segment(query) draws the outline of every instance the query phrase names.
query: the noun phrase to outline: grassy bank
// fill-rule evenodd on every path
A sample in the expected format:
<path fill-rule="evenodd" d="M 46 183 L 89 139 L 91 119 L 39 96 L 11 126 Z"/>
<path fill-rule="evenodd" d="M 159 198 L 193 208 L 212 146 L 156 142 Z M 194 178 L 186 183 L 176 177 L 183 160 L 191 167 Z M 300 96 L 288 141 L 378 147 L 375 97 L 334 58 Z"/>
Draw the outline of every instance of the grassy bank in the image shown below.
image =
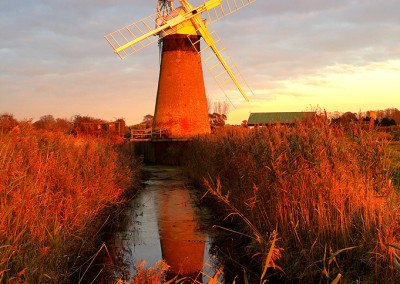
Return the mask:
<path fill-rule="evenodd" d="M 112 206 L 121 202 L 123 192 L 135 182 L 137 170 L 128 166 L 118 155 L 116 142 L 107 138 L 79 137 L 58 133 L 35 130 L 31 123 L 25 121 L 7 132 L 3 132 L 0 137 L 0 282 L 58 283 L 67 282 L 74 271 L 85 270 L 83 256 L 94 249 L 96 234 L 100 229 L 104 221 L 104 211 Z"/>
<path fill-rule="evenodd" d="M 376 134 L 363 131 L 355 125 L 350 131 L 337 126 L 328 126 L 322 118 L 296 124 L 292 127 L 282 126 L 270 126 L 251 130 L 239 127 L 229 129 L 211 136 L 196 138 L 187 155 L 187 168 L 192 180 L 205 184 L 208 191 L 220 201 L 219 207 L 224 210 L 227 219 L 240 224 L 239 232 L 248 236 L 248 246 L 242 249 L 258 263 L 259 277 L 283 283 L 328 283 L 341 279 L 346 283 L 359 280 L 363 283 L 392 283 L 399 276 L 393 265 L 393 248 L 386 244 L 399 244 L 397 220 L 399 199 L 391 181 L 390 160 L 386 141 L 379 138 Z M 270 266 L 277 265 L 261 276 L 266 263 Z"/>

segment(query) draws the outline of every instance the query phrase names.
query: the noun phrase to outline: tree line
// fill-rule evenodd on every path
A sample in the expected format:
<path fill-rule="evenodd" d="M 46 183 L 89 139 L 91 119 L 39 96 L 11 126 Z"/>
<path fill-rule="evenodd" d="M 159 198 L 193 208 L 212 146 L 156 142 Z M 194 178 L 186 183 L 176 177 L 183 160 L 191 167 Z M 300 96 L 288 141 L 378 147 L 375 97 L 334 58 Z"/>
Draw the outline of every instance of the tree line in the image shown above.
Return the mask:
<path fill-rule="evenodd" d="M 330 114 L 331 119 L 333 123 L 337 123 L 346 124 L 357 121 L 360 122 L 370 122 L 372 119 L 375 126 L 400 126 L 400 111 L 396 108 L 390 108 L 383 110 L 369 111 L 356 113 L 348 112 L 342 113 L 338 112 L 334 112 Z"/>
<path fill-rule="evenodd" d="M 111 135 L 118 133 L 118 135 L 125 135 L 125 122 L 123 118 L 118 119 L 114 122 L 110 122 L 97 118 L 86 116 L 76 115 L 73 119 L 56 118 L 52 115 L 45 115 L 40 117 L 37 121 L 33 122 L 31 120 L 19 121 L 10 113 L 0 114 L 0 133 L 3 134 L 7 133 L 12 129 L 22 123 L 31 123 L 34 128 L 38 130 L 56 132 L 61 132 L 67 134 L 72 134 L 97 135 Z"/>

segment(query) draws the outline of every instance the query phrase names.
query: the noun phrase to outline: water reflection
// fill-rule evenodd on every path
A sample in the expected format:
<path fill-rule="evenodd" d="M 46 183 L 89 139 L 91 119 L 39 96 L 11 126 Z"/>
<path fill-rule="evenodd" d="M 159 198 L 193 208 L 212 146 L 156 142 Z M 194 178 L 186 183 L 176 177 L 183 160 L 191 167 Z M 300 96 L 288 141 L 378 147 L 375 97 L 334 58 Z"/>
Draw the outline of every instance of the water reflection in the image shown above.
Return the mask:
<path fill-rule="evenodd" d="M 188 190 L 178 186 L 164 191 L 159 191 L 158 200 L 159 205 L 157 206 L 162 255 L 170 267 L 169 271 L 171 274 L 188 275 L 196 275 L 202 270 L 205 244 L 205 234 L 198 230 L 199 225 L 195 213 L 191 204 L 190 196 Z"/>
<path fill-rule="evenodd" d="M 147 185 L 131 203 L 126 213 L 128 217 L 128 222 L 124 230 L 116 233 L 115 251 L 120 254 L 123 262 L 129 269 L 122 274 L 117 276 L 128 280 L 126 275 L 135 275 L 134 264 L 142 260 L 146 260 L 146 267 L 153 267 L 158 260 L 164 259 L 170 267 L 168 277 L 172 277 L 176 275 L 187 276 L 201 283 L 208 283 L 209 278 L 202 274 L 212 275 L 216 273 L 211 266 L 204 270 L 204 265 L 209 266 L 211 261 L 209 253 L 210 243 L 208 235 L 200 229 L 199 220 L 199 211 L 194 205 L 189 191 L 186 187 L 179 169 L 171 167 L 147 166 L 146 170 L 151 174 L 151 178 L 147 181 Z"/>

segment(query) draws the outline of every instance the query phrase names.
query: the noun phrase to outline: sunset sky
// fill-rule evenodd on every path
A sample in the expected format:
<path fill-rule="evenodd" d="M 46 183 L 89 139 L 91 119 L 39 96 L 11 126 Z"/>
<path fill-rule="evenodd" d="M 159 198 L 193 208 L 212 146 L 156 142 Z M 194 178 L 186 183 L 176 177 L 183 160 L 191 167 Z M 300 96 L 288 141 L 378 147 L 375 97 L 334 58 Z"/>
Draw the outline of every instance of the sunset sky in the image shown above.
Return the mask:
<path fill-rule="evenodd" d="M 400 109 L 400 0 L 341 0 L 337 1 L 295 0 L 280 1 L 259 0 L 247 7 L 211 25 L 210 30 L 216 30 L 233 59 L 255 94 L 249 103 L 244 103 L 231 110 L 227 121 L 231 123 L 239 123 L 247 118 L 250 112 L 304 111 L 319 107 L 328 111 L 355 112 L 395 107 Z M 110 120 L 125 118 L 128 125 L 140 122 L 145 114 L 153 114 L 157 89 L 159 66 L 159 53 L 157 43 L 124 60 L 118 58 L 103 37 L 108 33 L 155 13 L 157 1 L 123 0 L 118 1 L 106 0 L 16 0 L 0 2 L 0 113 L 9 112 L 19 119 L 37 119 L 48 114 L 61 118 L 70 118 L 78 114 Z M 205 67 L 206 93 L 211 97 L 222 94 Z M 200 4 L 200 0 L 194 0 L 192 4 Z"/>

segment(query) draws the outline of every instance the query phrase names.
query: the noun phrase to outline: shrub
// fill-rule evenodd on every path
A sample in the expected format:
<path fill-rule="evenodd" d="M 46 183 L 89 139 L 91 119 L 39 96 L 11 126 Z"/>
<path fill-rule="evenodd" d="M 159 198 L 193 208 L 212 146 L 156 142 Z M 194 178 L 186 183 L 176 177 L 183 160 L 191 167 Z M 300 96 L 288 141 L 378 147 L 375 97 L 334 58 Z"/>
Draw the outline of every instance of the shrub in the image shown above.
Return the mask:
<path fill-rule="evenodd" d="M 9 132 L 11 129 L 18 125 L 18 121 L 16 120 L 12 114 L 7 113 L 3 113 L 1 114 L 0 115 L 0 135 L 2 135 Z"/>

